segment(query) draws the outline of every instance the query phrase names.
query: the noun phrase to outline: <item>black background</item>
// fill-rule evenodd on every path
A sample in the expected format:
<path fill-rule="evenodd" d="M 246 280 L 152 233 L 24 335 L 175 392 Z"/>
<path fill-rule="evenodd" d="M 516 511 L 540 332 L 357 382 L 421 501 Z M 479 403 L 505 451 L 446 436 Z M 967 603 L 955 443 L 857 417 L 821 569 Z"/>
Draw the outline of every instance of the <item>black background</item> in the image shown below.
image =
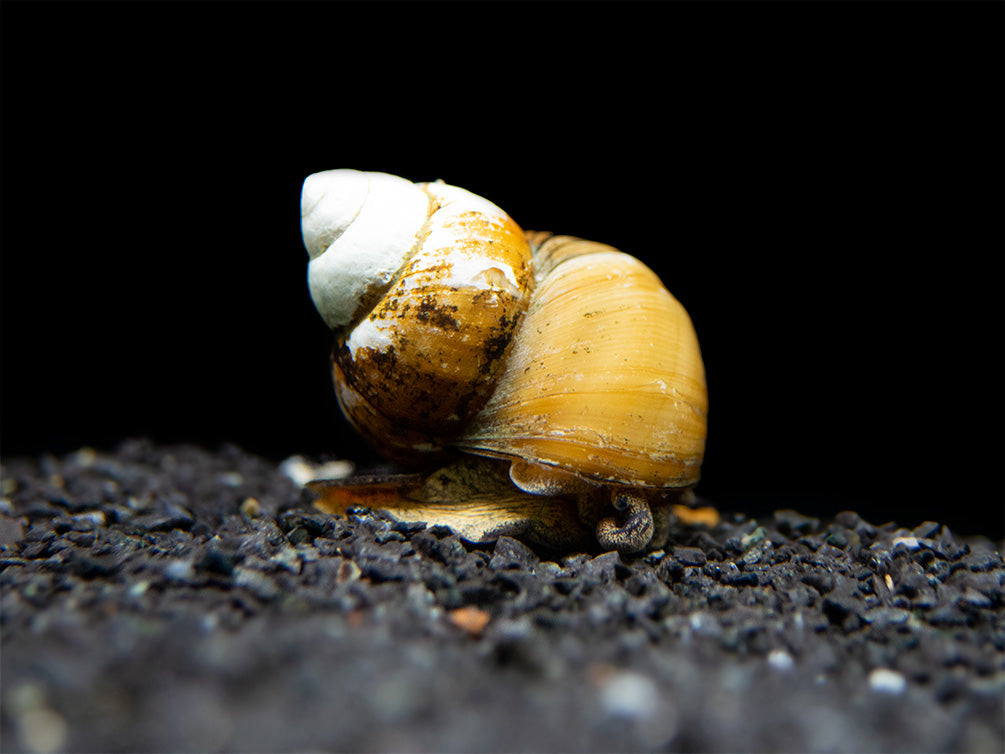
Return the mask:
<path fill-rule="evenodd" d="M 709 440 L 700 493 L 729 509 L 756 513 L 779 504 L 822 515 L 852 507 L 873 522 L 941 520 L 966 533 L 1003 534 L 1003 304 L 1002 3 L 516 4 L 34 4 L 4 1 L 2 12 L 2 426 L 3 455 L 68 452 L 83 444 L 109 449 L 128 435 L 216 446 L 227 441 L 276 459 L 300 452 L 374 461 L 339 417 L 326 370 L 330 336 L 308 299 L 298 213 L 302 178 L 320 169 L 351 167 L 457 184 L 494 200 L 526 228 L 573 234 L 613 244 L 652 265 L 691 313 L 702 344 L 710 390 Z"/>

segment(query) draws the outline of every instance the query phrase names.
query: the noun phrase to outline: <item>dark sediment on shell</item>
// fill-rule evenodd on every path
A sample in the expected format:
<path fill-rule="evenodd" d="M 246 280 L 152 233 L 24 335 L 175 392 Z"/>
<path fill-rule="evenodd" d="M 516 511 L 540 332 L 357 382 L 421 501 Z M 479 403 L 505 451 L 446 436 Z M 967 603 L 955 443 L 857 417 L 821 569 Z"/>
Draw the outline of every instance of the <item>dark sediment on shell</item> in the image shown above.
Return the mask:
<path fill-rule="evenodd" d="M 854 512 L 823 520 L 788 510 L 757 520 L 735 515 L 714 528 L 674 528 L 667 549 L 637 559 L 606 552 L 547 556 L 505 537 L 492 546 L 470 546 L 446 529 L 394 522 L 372 511 L 332 519 L 310 509 L 298 488 L 273 465 L 232 447 L 216 452 L 129 441 L 113 455 L 84 451 L 62 458 L 4 461 L 0 518 L 0 643 L 2 750 L 265 751 L 270 750 L 499 751 L 724 750 L 847 751 L 1002 751 L 1005 674 L 1005 571 L 997 542 L 958 536 L 934 521 L 909 530 L 870 523 Z"/>

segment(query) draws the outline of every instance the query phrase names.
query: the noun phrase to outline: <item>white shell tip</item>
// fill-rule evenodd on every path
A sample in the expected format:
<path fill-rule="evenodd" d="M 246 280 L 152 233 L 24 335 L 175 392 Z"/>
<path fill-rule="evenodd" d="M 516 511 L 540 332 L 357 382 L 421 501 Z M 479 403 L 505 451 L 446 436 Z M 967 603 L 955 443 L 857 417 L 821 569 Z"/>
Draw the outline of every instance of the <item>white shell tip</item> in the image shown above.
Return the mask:
<path fill-rule="evenodd" d="M 430 199 L 420 187 L 402 178 L 383 173 L 342 169 L 324 171 L 310 175 L 304 182 L 301 197 L 301 225 L 304 244 L 310 257 L 308 280 L 311 297 L 326 323 L 334 329 L 345 327 L 357 316 L 364 298 L 387 285 L 412 247 L 429 211 Z"/>
<path fill-rule="evenodd" d="M 365 173 L 353 170 L 328 170 L 310 175 L 304 181 L 301 197 L 301 225 L 304 244 L 312 259 L 319 255 L 341 235 L 360 211 L 369 189 L 369 176 Z"/>

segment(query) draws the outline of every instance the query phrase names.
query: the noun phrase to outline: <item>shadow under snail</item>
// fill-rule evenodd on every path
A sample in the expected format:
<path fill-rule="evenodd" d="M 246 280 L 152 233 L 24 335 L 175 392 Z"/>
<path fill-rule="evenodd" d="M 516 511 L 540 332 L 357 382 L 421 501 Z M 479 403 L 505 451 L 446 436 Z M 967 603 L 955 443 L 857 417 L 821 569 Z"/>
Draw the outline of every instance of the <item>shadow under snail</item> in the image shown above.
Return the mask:
<path fill-rule="evenodd" d="M 339 514 L 356 505 L 385 509 L 397 519 L 447 524 L 473 542 L 508 535 L 560 550 L 595 545 L 628 553 L 664 546 L 672 511 L 698 480 L 706 439 L 707 395 L 704 368 L 695 331 L 686 311 L 645 264 L 613 247 L 572 237 L 524 231 L 496 205 L 465 190 L 439 182 L 417 184 L 384 173 L 332 170 L 309 175 L 302 188 L 301 231 L 310 258 L 308 280 L 311 299 L 335 335 L 331 363 L 337 399 L 348 421 L 382 454 L 401 465 L 438 469 L 430 473 L 377 480 L 319 481 L 310 484 L 320 509 Z"/>

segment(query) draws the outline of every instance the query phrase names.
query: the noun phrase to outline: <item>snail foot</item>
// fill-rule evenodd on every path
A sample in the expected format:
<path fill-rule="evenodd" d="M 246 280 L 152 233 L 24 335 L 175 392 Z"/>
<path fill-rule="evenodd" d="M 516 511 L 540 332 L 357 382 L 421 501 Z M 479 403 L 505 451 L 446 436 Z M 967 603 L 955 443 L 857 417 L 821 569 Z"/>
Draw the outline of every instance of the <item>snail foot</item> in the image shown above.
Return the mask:
<path fill-rule="evenodd" d="M 654 532 L 654 521 L 647 497 L 643 494 L 634 490 L 617 489 L 611 492 L 611 503 L 614 508 L 623 514 L 624 521 L 620 526 L 614 517 L 607 517 L 598 522 L 596 530 L 597 541 L 605 549 L 628 553 L 641 551 L 650 543 Z"/>

